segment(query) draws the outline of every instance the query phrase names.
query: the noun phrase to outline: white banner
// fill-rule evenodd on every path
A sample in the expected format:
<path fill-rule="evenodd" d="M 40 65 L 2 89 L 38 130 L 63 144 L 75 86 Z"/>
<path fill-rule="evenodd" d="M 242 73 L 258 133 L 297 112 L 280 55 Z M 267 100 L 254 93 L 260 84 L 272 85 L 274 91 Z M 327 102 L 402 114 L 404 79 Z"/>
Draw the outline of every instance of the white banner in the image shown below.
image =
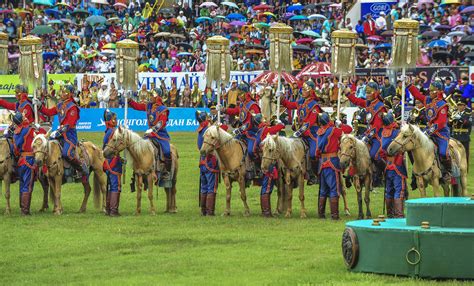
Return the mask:
<path fill-rule="evenodd" d="M 138 81 L 138 88 L 140 89 L 143 84 L 146 84 L 148 90 L 153 82 L 157 88 L 161 86 L 161 81 L 164 80 L 167 89 L 171 89 L 172 82 L 176 83 L 177 89 L 184 89 L 187 82 L 192 89 L 195 84 L 199 84 L 199 89 L 203 91 L 206 87 L 206 81 L 204 72 L 159 73 L 145 72 L 147 73 L 139 73 Z M 117 86 L 116 78 L 116 73 L 104 73 L 102 74 L 77 74 L 76 78 L 78 90 L 85 84 L 90 85 L 93 81 L 100 85 L 106 79 L 109 83 L 113 80 Z M 248 83 L 263 71 L 242 72 L 238 71 L 233 71 L 231 74 L 231 80 L 244 81 Z"/>

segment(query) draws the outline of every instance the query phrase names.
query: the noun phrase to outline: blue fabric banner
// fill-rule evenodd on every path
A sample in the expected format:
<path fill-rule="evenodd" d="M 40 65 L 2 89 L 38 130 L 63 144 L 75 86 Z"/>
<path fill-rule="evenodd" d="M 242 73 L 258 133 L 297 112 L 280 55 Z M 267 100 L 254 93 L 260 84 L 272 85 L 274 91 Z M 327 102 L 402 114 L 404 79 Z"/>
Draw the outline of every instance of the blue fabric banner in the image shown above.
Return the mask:
<path fill-rule="evenodd" d="M 367 14 L 372 14 L 373 19 L 375 19 L 379 17 L 380 13 L 382 11 L 387 15 L 390 13 L 392 5 L 397 4 L 397 1 L 386 1 L 384 2 L 379 2 L 361 3 L 361 20 L 365 20 Z"/>
<path fill-rule="evenodd" d="M 209 112 L 209 109 L 205 108 L 169 108 L 170 112 L 167 127 L 167 131 L 172 132 L 195 132 L 199 125 L 195 118 L 195 112 L 198 110 Z M 97 108 L 92 108 L 88 109 L 81 109 L 80 114 L 80 119 L 76 129 L 81 132 L 96 132 L 105 131 L 105 123 L 103 119 L 103 116 L 105 109 Z M 146 112 L 142 111 L 137 111 L 129 108 L 128 113 L 128 124 L 129 128 L 135 131 L 146 131 L 148 128 L 146 116 Z M 111 108 L 110 110 L 116 113 L 120 125 L 124 125 L 124 108 Z M 57 116 L 53 123 L 53 130 L 57 128 L 58 124 Z"/>

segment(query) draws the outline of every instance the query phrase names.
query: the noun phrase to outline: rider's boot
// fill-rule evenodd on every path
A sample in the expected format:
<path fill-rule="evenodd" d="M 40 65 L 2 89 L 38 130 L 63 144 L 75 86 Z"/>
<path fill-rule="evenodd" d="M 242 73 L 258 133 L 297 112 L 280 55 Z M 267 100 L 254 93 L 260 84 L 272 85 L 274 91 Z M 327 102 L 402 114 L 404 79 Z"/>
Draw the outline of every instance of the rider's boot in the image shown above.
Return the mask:
<path fill-rule="evenodd" d="M 89 175 L 89 169 L 85 162 L 76 157 L 70 161 L 71 165 L 77 170 L 81 172 L 83 177 L 88 177 Z"/>
<path fill-rule="evenodd" d="M 320 219 L 324 219 L 326 218 L 325 214 L 326 202 L 327 198 L 325 197 L 321 197 L 319 198 L 318 207 L 318 216 Z"/>
<path fill-rule="evenodd" d="M 267 217 L 272 217 L 271 208 L 271 201 L 270 194 L 268 193 L 264 193 L 266 194 L 261 195 L 261 200 L 262 216 Z"/>
<path fill-rule="evenodd" d="M 206 204 L 207 198 L 207 193 L 200 193 L 200 200 L 201 214 L 202 216 L 206 216 L 207 212 Z"/>
<path fill-rule="evenodd" d="M 110 196 L 111 192 L 109 191 L 107 191 L 106 196 L 106 200 L 105 215 L 110 215 L 110 204 L 111 194 Z"/>
<path fill-rule="evenodd" d="M 110 192 L 110 215 L 111 217 L 115 217 L 120 216 L 119 210 L 120 196 L 120 192 L 116 191 L 118 192 Z"/>
<path fill-rule="evenodd" d="M 445 184 L 451 184 L 451 175 L 452 161 L 450 156 L 445 157 L 447 158 L 441 158 L 440 163 L 441 161 L 442 169 L 442 180 L 443 180 Z"/>
<path fill-rule="evenodd" d="M 25 215 L 30 215 L 30 209 L 31 197 L 32 193 L 30 192 L 21 192 L 20 195 L 20 203 L 21 215 L 27 216 Z"/>
<path fill-rule="evenodd" d="M 394 199 L 392 198 L 385 198 L 385 201 L 387 213 L 387 217 L 390 218 L 394 218 Z"/>
<path fill-rule="evenodd" d="M 209 216 L 214 216 L 215 214 L 215 207 L 216 193 L 212 192 L 214 193 L 208 193 L 206 199 L 206 214 Z"/>
<path fill-rule="evenodd" d="M 170 159 L 165 159 L 165 169 L 162 174 L 162 179 L 165 180 L 170 180 L 171 178 L 171 174 L 172 160 Z"/>
<path fill-rule="evenodd" d="M 404 200 L 400 198 L 395 198 L 394 201 L 393 206 L 394 206 L 393 210 L 395 219 L 396 218 L 404 218 Z"/>
<path fill-rule="evenodd" d="M 339 198 L 337 197 L 334 197 L 330 198 L 330 203 L 331 219 L 334 220 L 339 220 Z"/>

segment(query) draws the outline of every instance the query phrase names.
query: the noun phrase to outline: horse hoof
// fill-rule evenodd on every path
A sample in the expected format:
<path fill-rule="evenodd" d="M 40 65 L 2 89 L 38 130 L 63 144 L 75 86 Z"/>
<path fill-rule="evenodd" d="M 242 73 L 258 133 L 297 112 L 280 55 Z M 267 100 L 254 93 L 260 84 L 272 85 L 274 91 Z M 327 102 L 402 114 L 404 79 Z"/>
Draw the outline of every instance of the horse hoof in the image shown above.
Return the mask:
<path fill-rule="evenodd" d="M 60 211 L 54 211 L 53 214 L 56 215 L 60 215 L 63 213 Z"/>
<path fill-rule="evenodd" d="M 249 217 L 250 216 L 250 212 L 249 211 L 245 211 L 244 213 L 244 217 Z"/>
<path fill-rule="evenodd" d="M 287 212 L 285 215 L 285 218 L 291 218 L 291 213 Z"/>
<path fill-rule="evenodd" d="M 84 213 L 87 211 L 85 209 L 81 209 L 77 212 L 80 213 Z"/>
<path fill-rule="evenodd" d="M 350 216 L 350 214 L 349 210 L 346 210 L 344 211 L 346 216 Z"/>
<path fill-rule="evenodd" d="M 42 207 L 39 211 L 40 212 L 44 212 L 48 210 L 49 208 L 47 205 L 46 207 Z"/>
<path fill-rule="evenodd" d="M 177 210 L 176 209 L 172 209 L 168 211 L 166 211 L 170 214 L 176 214 L 177 212 Z"/>
<path fill-rule="evenodd" d="M 366 219 L 370 219 L 373 217 L 369 214 L 367 214 L 366 217 Z"/>
<path fill-rule="evenodd" d="M 153 216 L 157 215 L 156 214 L 156 211 L 152 210 L 151 212 L 150 210 L 150 214 Z"/>
<path fill-rule="evenodd" d="M 141 211 L 136 211 L 135 214 L 136 216 L 140 216 L 141 215 Z"/>
<path fill-rule="evenodd" d="M 363 220 L 364 218 L 364 216 L 363 215 L 359 215 L 357 219 L 359 220 Z"/>
<path fill-rule="evenodd" d="M 4 215 L 11 215 L 11 210 L 5 210 Z"/>
<path fill-rule="evenodd" d="M 223 216 L 225 216 L 229 217 L 230 215 L 230 211 L 226 211 L 221 215 Z"/>
<path fill-rule="evenodd" d="M 300 214 L 300 218 L 303 219 L 307 218 L 306 212 L 305 214 L 304 212 Z"/>

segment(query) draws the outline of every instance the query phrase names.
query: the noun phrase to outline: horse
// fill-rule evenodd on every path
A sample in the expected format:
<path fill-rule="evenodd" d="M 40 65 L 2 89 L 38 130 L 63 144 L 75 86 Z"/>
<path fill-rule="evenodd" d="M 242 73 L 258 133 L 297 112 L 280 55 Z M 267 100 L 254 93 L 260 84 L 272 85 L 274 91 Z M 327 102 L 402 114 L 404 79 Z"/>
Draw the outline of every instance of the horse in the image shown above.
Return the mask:
<path fill-rule="evenodd" d="M 156 179 L 158 179 L 155 172 L 162 170 L 163 166 L 156 166 L 156 152 L 158 152 L 151 141 L 143 138 L 131 130 L 119 126 L 115 131 L 110 141 L 105 147 L 103 151 L 104 156 L 107 157 L 113 154 L 117 154 L 126 149 L 131 156 L 133 163 L 134 175 L 137 188 L 137 201 L 136 214 L 141 214 L 141 197 L 144 184 L 144 180 L 147 180 L 148 186 L 148 197 L 150 204 L 150 213 L 155 216 L 156 210 L 154 205 L 153 192 L 153 186 Z M 176 200 L 176 186 L 178 170 L 178 152 L 174 145 L 171 144 L 171 155 L 172 159 L 171 176 L 171 187 L 164 187 L 167 198 L 166 208 L 165 212 L 170 213 L 177 213 Z"/>
<path fill-rule="evenodd" d="M 50 195 L 54 203 L 53 214 L 60 215 L 64 212 L 61 200 L 61 190 L 63 182 L 64 168 L 64 164 L 61 153 L 61 146 L 57 140 L 48 140 L 48 134 L 39 134 L 34 137 L 32 145 L 36 164 L 40 169 L 44 164 L 48 167 L 45 175 L 48 181 L 50 189 Z M 89 165 L 94 173 L 93 184 L 94 204 L 96 208 L 100 208 L 101 192 L 102 194 L 102 209 L 105 210 L 106 186 L 106 176 L 103 170 L 103 165 L 104 159 L 99 148 L 90 142 L 83 142 L 83 148 L 79 147 L 77 149 L 79 155 L 86 151 L 86 155 L 89 159 Z M 83 200 L 79 212 L 82 213 L 86 212 L 87 203 L 91 190 L 90 182 L 87 180 L 82 182 L 85 191 Z"/>
<path fill-rule="evenodd" d="M 8 215 L 11 213 L 10 198 L 10 187 L 13 182 L 15 174 L 14 170 L 13 159 L 11 154 L 8 140 L 3 137 L 0 141 L 0 180 L 2 180 L 5 188 L 5 192 L 6 206 L 4 214 Z M 39 174 L 39 180 L 43 188 L 44 194 L 43 199 L 43 203 L 40 212 L 42 212 L 49 208 L 48 203 L 48 183 L 43 174 Z"/>
<path fill-rule="evenodd" d="M 250 211 L 247 202 L 245 179 L 245 155 L 244 146 L 235 138 L 217 125 L 213 125 L 208 128 L 204 134 L 203 143 L 199 152 L 203 155 L 206 155 L 215 152 L 217 155 L 220 165 L 220 170 L 222 173 L 226 190 L 226 208 L 224 214 L 225 216 L 229 216 L 231 212 L 231 200 L 232 182 L 238 182 L 242 201 L 244 206 L 244 216 L 250 216 Z"/>
<path fill-rule="evenodd" d="M 370 192 L 372 188 L 372 174 L 370 154 L 366 144 L 362 141 L 358 139 L 353 135 L 349 134 L 346 134 L 342 136 L 340 143 L 340 148 L 338 155 L 340 162 L 340 166 L 343 170 L 350 166 L 353 168 L 354 174 L 353 176 L 354 180 L 354 184 L 357 194 L 357 199 L 359 211 L 358 219 L 364 219 L 364 214 L 362 204 L 362 191 L 365 187 L 365 194 L 364 199 L 366 206 L 366 217 L 371 218 L 370 201 Z"/>
<path fill-rule="evenodd" d="M 387 151 L 390 156 L 399 153 L 411 151 L 414 157 L 413 170 L 420 192 L 421 197 L 426 197 L 426 192 L 425 187 L 427 183 L 432 185 L 435 197 L 439 196 L 440 179 L 442 175 L 439 163 L 436 156 L 436 146 L 427 135 L 422 132 L 418 126 L 410 124 L 405 124 L 398 135 L 388 147 Z M 453 176 L 460 183 L 462 191 L 462 196 L 467 196 L 467 165 L 466 152 L 462 144 L 458 141 L 451 138 L 449 141 L 449 153 L 452 159 L 453 165 Z M 448 183 L 443 183 L 442 186 L 445 196 L 449 196 L 449 187 Z M 458 187 L 453 188 L 453 195 L 458 195 Z"/>
<path fill-rule="evenodd" d="M 299 197 L 301 205 L 300 216 L 302 218 L 307 218 L 304 202 L 304 188 L 305 178 L 304 178 L 306 170 L 305 163 L 306 158 L 305 145 L 301 139 L 293 138 L 288 138 L 276 135 L 269 135 L 260 144 L 263 152 L 261 165 L 263 170 L 268 168 L 271 164 L 279 162 L 280 163 L 285 185 L 284 190 L 287 196 L 286 200 L 287 206 L 285 217 L 291 217 L 292 211 L 292 202 L 293 182 L 297 183 L 299 190 Z M 282 207 L 280 197 L 278 201 L 278 206 L 281 210 Z"/>

